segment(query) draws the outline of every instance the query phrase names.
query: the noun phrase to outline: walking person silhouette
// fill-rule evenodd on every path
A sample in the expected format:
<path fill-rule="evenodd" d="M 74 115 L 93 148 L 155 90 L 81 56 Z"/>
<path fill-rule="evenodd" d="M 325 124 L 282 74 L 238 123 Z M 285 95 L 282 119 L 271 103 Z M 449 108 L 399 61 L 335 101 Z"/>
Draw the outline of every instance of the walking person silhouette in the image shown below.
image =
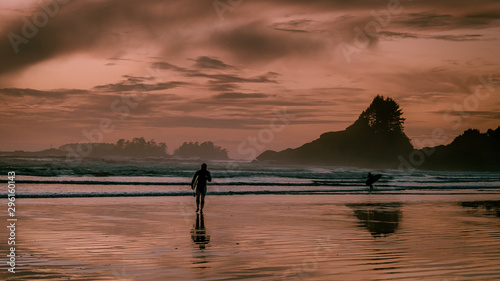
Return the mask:
<path fill-rule="evenodd" d="M 203 163 L 201 166 L 201 170 L 199 170 L 194 174 L 191 185 L 193 189 L 195 189 L 196 202 L 196 206 L 197 206 L 196 212 L 201 211 L 199 212 L 203 212 L 205 195 L 206 195 L 207 191 L 207 181 L 211 182 L 212 178 L 210 173 L 207 169 L 207 164 Z"/>

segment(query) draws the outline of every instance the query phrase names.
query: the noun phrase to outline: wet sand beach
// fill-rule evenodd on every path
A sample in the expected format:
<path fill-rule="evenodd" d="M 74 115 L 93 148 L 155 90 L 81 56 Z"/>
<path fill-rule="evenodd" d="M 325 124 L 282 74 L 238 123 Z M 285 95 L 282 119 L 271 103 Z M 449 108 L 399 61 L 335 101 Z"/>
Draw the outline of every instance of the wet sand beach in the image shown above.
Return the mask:
<path fill-rule="evenodd" d="M 363 195 L 276 195 L 208 196 L 204 216 L 196 215 L 193 197 L 132 197 L 19 199 L 17 206 L 18 221 L 16 231 L 16 274 L 8 273 L 4 261 L 1 267 L 0 279 L 11 280 L 417 280 L 491 280 L 500 278 L 500 232 L 499 195 L 381 195 L 367 194 Z M 1 242 L 1 253 L 7 253 L 7 242 Z M 7 233 L 2 231 L 2 240 L 7 241 Z M 8 218 L 2 213 L 2 222 Z"/>

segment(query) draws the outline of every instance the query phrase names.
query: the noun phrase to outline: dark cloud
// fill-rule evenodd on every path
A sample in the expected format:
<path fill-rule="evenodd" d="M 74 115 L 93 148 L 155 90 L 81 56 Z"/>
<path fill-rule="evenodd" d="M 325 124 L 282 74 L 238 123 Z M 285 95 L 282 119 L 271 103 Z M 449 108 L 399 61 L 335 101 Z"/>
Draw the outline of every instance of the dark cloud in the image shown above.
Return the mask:
<path fill-rule="evenodd" d="M 120 107 L 126 104 L 122 99 L 132 85 L 124 85 L 127 81 L 140 82 L 145 80 L 140 77 L 127 76 L 127 80 L 113 84 L 98 86 L 92 91 L 73 90 L 75 89 L 42 91 L 31 89 L 24 89 L 10 88 L 0 89 L 0 95 L 9 100 L 9 108 L 0 113 L 0 117 L 5 118 L 15 117 L 17 121 L 34 123 L 28 120 L 36 120 L 36 123 L 54 122 L 58 124 L 64 122 L 74 127 L 83 128 L 97 124 L 101 118 L 108 118 L 126 127 L 192 127 L 254 129 L 269 123 L 269 114 L 275 106 L 306 106 L 310 104 L 322 104 L 318 101 L 313 103 L 307 99 L 295 100 L 284 100 L 274 95 L 255 93 L 244 93 L 230 92 L 211 97 L 190 99 L 171 94 L 156 92 L 148 94 L 144 100 L 138 101 L 130 100 L 137 105 L 130 106 L 125 122 L 121 120 L 123 112 L 114 112 L 111 105 L 119 102 Z M 297 122 L 315 123 L 312 116 L 306 115 Z M 261 106 L 253 107 L 248 106 L 249 99 Z M 321 121 L 321 116 L 315 118 Z M 47 99 L 41 97 L 52 97 Z"/>
<path fill-rule="evenodd" d="M 194 67 L 200 68 L 211 69 L 234 69 L 236 68 L 227 64 L 226 64 L 220 60 L 206 56 L 201 56 L 201 57 L 196 58 Z"/>
<path fill-rule="evenodd" d="M 137 83 L 130 83 L 128 80 L 123 82 L 114 83 L 103 85 L 94 86 L 93 90 L 97 91 L 110 92 L 118 92 L 141 91 L 153 91 L 170 89 L 190 84 L 186 82 L 177 81 L 163 82 L 153 84 Z"/>
<path fill-rule="evenodd" d="M 127 79 L 127 82 L 134 83 L 140 83 L 144 81 L 148 81 L 155 80 L 155 78 L 151 76 L 140 76 L 126 75 L 121 76 Z"/>
<path fill-rule="evenodd" d="M 418 39 L 416 38 L 426 39 L 430 39 L 461 42 L 464 41 L 475 41 L 484 39 L 483 35 L 479 34 L 452 35 L 428 35 L 405 32 L 382 31 L 378 33 L 385 38 L 402 38 L 404 39 L 409 38 Z"/>
<path fill-rule="evenodd" d="M 304 11 L 316 11 L 335 10 L 339 11 L 346 10 L 382 10 L 387 8 L 388 4 L 397 4 L 407 9 L 414 8 L 431 10 L 442 9 L 446 9 L 456 11 L 466 11 L 475 10 L 472 8 L 483 7 L 498 7 L 498 1 L 494 0 L 480 0 L 473 2 L 466 0 L 443 0 L 439 1 L 431 0 L 409 1 L 384 1 L 362 0 L 356 1 L 334 0 L 275 0 L 269 5 L 285 5 L 294 6 Z M 261 2 L 265 3 L 270 1 L 261 0 Z"/>
<path fill-rule="evenodd" d="M 29 127 L 39 123 L 59 124 L 60 128 L 82 128 L 98 125 L 101 118 L 107 118 L 116 123 L 121 121 L 121 126 L 130 127 L 138 126 L 143 127 L 148 125 L 148 118 L 163 115 L 162 106 L 185 101 L 177 95 L 161 93 L 150 93 L 142 100 L 134 99 L 135 95 L 131 94 L 126 100 L 127 94 L 87 92 L 79 90 L 61 90 L 41 91 L 30 89 L 17 89 L 0 89 L 0 97 L 9 104 L 9 107 L 0 112 L 0 118 L 10 118 L 24 127 Z M 113 108 L 123 108 L 114 110 Z M 126 114 L 123 109 L 127 110 Z"/>
<path fill-rule="evenodd" d="M 322 54 L 327 48 L 326 42 L 320 37 L 306 33 L 294 33 L 294 36 L 266 27 L 266 22 L 255 22 L 232 27 L 227 30 L 216 30 L 212 36 L 212 44 L 221 49 L 229 53 L 234 59 L 244 63 L 252 63 L 262 61 L 268 63 L 276 59 L 291 56 L 313 56 L 317 54 Z"/>
<path fill-rule="evenodd" d="M 500 112 L 496 111 L 461 111 L 449 110 L 447 111 L 433 111 L 432 113 L 438 114 L 441 115 L 447 115 L 458 116 L 462 118 L 465 116 L 469 117 L 470 116 L 475 116 L 490 119 L 500 120 Z"/>
<path fill-rule="evenodd" d="M 101 1 L 73 1 L 61 6 L 43 25 L 27 27 L 23 17 L 33 24 L 33 15 L 45 11 L 37 4 L 31 8 L 32 14 L 19 13 L 4 20 L 0 29 L 0 75 L 13 72 L 50 59 L 74 53 L 89 53 L 101 57 L 118 59 L 131 50 L 145 46 L 161 46 L 163 55 L 172 56 L 187 55 L 192 48 L 201 46 L 225 53 L 236 62 L 253 63 L 263 62 L 267 63 L 280 58 L 321 56 L 330 51 L 332 42 L 350 40 L 354 35 L 353 30 L 355 26 L 362 28 L 372 19 L 370 12 L 387 9 L 387 2 L 367 0 L 357 1 L 331 0 L 310 0 L 246 1 L 232 11 L 232 17 L 225 17 L 230 24 L 222 25 L 212 2 L 187 0 L 181 2 L 156 0 L 105 0 Z M 399 3 L 405 8 L 402 13 L 394 16 L 390 24 L 394 32 L 423 33 L 437 30 L 441 31 L 461 29 L 483 29 L 499 26 L 500 11 L 497 1 L 490 0 L 468 1 L 439 1 L 424 0 Z M 202 69 L 228 70 L 231 66 L 211 56 L 202 56 L 195 59 L 195 68 Z M 344 17 L 344 24 L 311 19 L 315 15 L 327 13 L 348 15 L 357 14 L 355 18 Z M 436 39 L 461 41 L 475 39 L 476 33 L 462 38 L 444 36 Z M 288 15 L 305 15 L 311 16 L 287 20 L 275 20 Z M 201 32 L 196 32 L 200 26 L 207 27 Z M 446 8 L 447 13 L 434 12 Z M 258 13 L 263 9 L 274 13 Z M 318 36 L 318 32 L 332 35 Z M 376 36 L 370 43 L 377 43 Z M 56 3 L 48 0 L 42 3 Z M 11 35 L 16 34 L 16 39 Z"/>
<path fill-rule="evenodd" d="M 181 67 L 165 62 L 155 62 L 150 65 L 154 68 L 156 68 L 170 70 L 176 71 L 182 73 L 187 73 L 191 72 L 189 69 Z"/>
<path fill-rule="evenodd" d="M 278 74 L 274 72 L 269 72 L 265 74 L 260 76 L 247 78 L 241 77 L 235 74 L 227 73 L 218 73 L 214 74 L 210 73 L 204 73 L 197 69 L 192 69 L 181 67 L 165 62 L 156 62 L 152 63 L 152 67 L 163 69 L 172 70 L 180 73 L 187 77 L 201 77 L 211 79 L 215 83 L 274 83 L 277 81 L 273 80 Z M 220 63 L 225 65 L 221 60 Z"/>
<path fill-rule="evenodd" d="M 216 99 L 246 99 L 265 98 L 270 96 L 266 94 L 256 93 L 244 93 L 232 92 L 228 92 L 226 93 L 222 93 L 215 96 L 213 97 Z"/>
<path fill-rule="evenodd" d="M 347 13 L 330 21 L 326 21 L 308 28 L 318 33 L 328 34 L 339 42 L 344 42 L 352 44 L 361 33 L 363 38 L 367 38 L 367 43 L 370 48 L 375 48 L 380 40 L 406 39 L 410 38 L 417 39 L 430 39 L 459 42 L 468 41 L 491 40 L 482 33 L 482 30 L 500 26 L 500 22 L 496 17 L 496 13 L 477 13 L 472 16 L 466 14 L 467 10 L 458 11 L 455 9 L 447 9 L 448 13 L 440 13 L 432 11 L 413 11 L 416 9 L 409 9 L 407 4 L 401 13 L 397 13 L 393 15 L 387 16 L 387 11 L 382 10 L 378 12 L 374 10 L 370 11 L 368 16 L 364 13 L 359 13 L 353 14 Z M 421 8 L 429 9 L 434 5 L 428 4 L 427 6 L 423 5 L 417 5 Z M 471 33 L 463 34 L 464 30 L 468 30 Z M 461 34 L 452 34 L 459 30 Z"/>
<path fill-rule="evenodd" d="M 148 77 L 142 77 L 136 76 L 124 75 L 125 80 L 115 83 L 100 85 L 93 87 L 93 91 L 104 92 L 119 92 L 142 91 L 153 91 L 170 89 L 187 85 L 191 84 L 187 82 L 177 81 L 162 82 L 152 83 L 148 83 L 148 82 L 156 79 L 150 76 Z"/>
<path fill-rule="evenodd" d="M 411 13 L 407 15 L 405 19 L 402 19 L 396 22 L 407 27 L 422 29 L 432 29 L 445 27 L 449 27 L 454 20 L 454 16 L 447 14 L 440 14 L 425 12 L 419 13 Z"/>
<path fill-rule="evenodd" d="M 329 88 L 318 88 L 317 90 L 337 91 L 357 92 L 362 92 L 366 91 L 366 89 L 353 87 L 331 87 Z"/>
<path fill-rule="evenodd" d="M 39 98 L 54 98 L 59 99 L 67 97 L 69 95 L 86 94 L 89 92 L 85 90 L 73 89 L 62 89 L 46 91 L 24 88 L 26 89 L 18 88 L 2 88 L 0 91 L 0 95 L 4 96 L 17 97 L 25 97 L 27 96 Z"/>
<path fill-rule="evenodd" d="M 430 35 L 423 38 L 429 39 L 433 39 L 451 41 L 459 41 L 457 42 L 464 41 L 474 41 L 483 39 L 483 35 L 479 34 L 467 34 L 463 35 Z"/>
<path fill-rule="evenodd" d="M 208 89 L 212 91 L 219 92 L 224 92 L 233 91 L 240 88 L 239 86 L 233 83 L 219 83 L 216 81 L 211 80 L 209 81 L 208 82 Z"/>
<path fill-rule="evenodd" d="M 277 83 L 274 79 L 275 75 L 271 73 L 266 74 L 254 77 L 246 78 L 235 75 L 227 74 L 207 74 L 196 72 L 194 72 L 187 75 L 193 77 L 203 77 L 211 79 L 217 83 Z"/>
<path fill-rule="evenodd" d="M 188 0 L 182 3 L 165 2 L 160 0 L 146 0 L 142 1 L 134 0 L 108 0 L 106 1 L 91 1 L 87 2 L 71 1 L 67 4 L 60 6 L 53 16 L 49 16 L 45 24 L 26 29 L 24 16 L 14 19 L 5 25 L 0 32 L 0 74 L 21 69 L 30 65 L 59 56 L 77 52 L 94 52 L 106 57 L 113 57 L 129 48 L 137 47 L 154 41 L 159 42 L 170 39 L 170 34 L 165 33 L 165 26 L 173 27 L 198 23 L 207 17 L 216 18 L 216 13 L 208 14 L 212 7 L 211 3 L 198 2 L 194 4 Z M 33 6 L 33 14 L 25 17 L 33 25 L 32 15 L 45 13 L 41 7 Z M 11 43 L 13 33 L 22 38 L 15 47 Z M 54 1 L 44 1 L 48 3 L 57 3 Z M 22 33 L 27 29 L 28 33 Z M 196 18 L 196 22 L 191 21 Z"/>
<path fill-rule="evenodd" d="M 483 19 L 500 20 L 500 8 L 495 9 L 497 10 L 486 10 L 479 12 L 469 13 L 464 16 L 467 18 L 476 18 Z"/>
<path fill-rule="evenodd" d="M 0 90 L 0 95 L 5 103 L 10 104 L 0 114 L 0 118 L 10 118 L 22 127 L 31 128 L 35 131 L 38 129 L 36 124 L 40 124 L 69 121 L 77 126 L 81 124 L 81 120 L 86 118 L 90 114 L 86 111 L 82 111 L 81 107 L 88 103 L 94 103 L 101 98 L 95 97 L 88 91 L 75 89 L 61 89 L 43 91 L 32 89 L 6 88 Z M 97 102 L 94 106 L 100 106 Z"/>
<path fill-rule="evenodd" d="M 496 13 L 483 12 L 466 15 L 460 14 L 440 14 L 435 12 L 431 12 L 423 11 L 425 12 L 408 13 L 397 18 L 393 23 L 404 28 L 410 28 L 416 30 L 432 31 L 441 30 L 452 30 L 469 28 L 472 29 L 486 28 L 494 26 L 499 26 L 498 18 Z"/>
<path fill-rule="evenodd" d="M 384 31 L 382 31 L 378 33 L 378 34 L 387 38 L 401 38 L 405 39 L 408 38 L 412 38 L 414 39 L 422 37 L 422 35 L 414 34 L 416 33 L 402 32 Z"/>
<path fill-rule="evenodd" d="M 275 79 L 279 74 L 275 72 L 268 72 L 262 75 L 251 77 L 242 77 L 234 73 L 233 68 L 224 69 L 226 73 L 207 73 L 203 72 L 198 69 L 192 69 L 178 66 L 165 62 L 154 62 L 151 66 L 155 68 L 171 70 L 179 73 L 186 77 L 195 77 L 206 78 L 208 79 L 207 84 L 209 90 L 220 92 L 223 91 L 232 91 L 239 88 L 239 83 L 278 83 Z M 218 60 L 217 65 L 227 65 L 223 62 Z"/>
<path fill-rule="evenodd" d="M 310 32 L 307 27 L 313 22 L 312 20 L 304 19 L 298 19 L 296 20 L 292 20 L 285 22 L 277 22 L 270 25 L 270 27 L 276 30 L 292 32 Z"/>

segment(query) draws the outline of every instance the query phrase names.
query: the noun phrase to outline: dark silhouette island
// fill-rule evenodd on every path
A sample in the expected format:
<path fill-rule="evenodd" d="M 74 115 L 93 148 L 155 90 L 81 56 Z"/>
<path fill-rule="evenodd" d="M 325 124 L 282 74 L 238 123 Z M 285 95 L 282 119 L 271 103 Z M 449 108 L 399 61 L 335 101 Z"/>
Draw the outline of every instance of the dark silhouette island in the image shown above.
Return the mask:
<path fill-rule="evenodd" d="M 131 141 L 122 139 L 118 140 L 116 144 L 106 143 L 93 143 L 85 144 L 93 147 L 88 157 L 103 157 L 118 156 L 138 158 L 155 157 L 168 157 L 166 143 L 156 143 L 155 140 L 146 141 L 142 136 L 137 138 L 133 138 Z M 79 151 L 78 144 L 67 144 L 60 147 L 59 149 L 65 151 Z M 81 145 L 79 146 L 83 147 L 85 146 Z"/>
<path fill-rule="evenodd" d="M 483 133 L 476 129 L 469 129 L 457 137 L 448 145 L 443 145 L 431 148 L 423 148 L 422 150 L 427 156 L 426 161 L 418 168 L 436 170 L 452 170 L 475 171 L 500 171 L 500 127 L 494 130 L 490 129 L 487 132 Z"/>
<path fill-rule="evenodd" d="M 200 144 L 197 142 L 184 142 L 184 144 L 174 151 L 173 155 L 168 154 L 166 144 L 161 142 L 157 143 L 154 139 L 147 141 L 142 137 L 138 137 L 131 140 L 120 139 L 115 144 L 111 143 L 74 143 L 62 145 L 58 148 L 52 148 L 40 151 L 32 152 L 28 152 L 20 150 L 12 152 L 0 152 L 0 157 L 65 157 L 70 153 L 77 153 L 81 152 L 81 157 L 98 158 L 118 157 L 137 158 L 147 158 L 190 159 L 223 160 L 228 160 L 228 153 L 226 149 L 216 145 L 212 142 L 208 141 Z"/>
<path fill-rule="evenodd" d="M 303 164 L 326 165 L 358 166 L 367 167 L 397 167 L 399 155 L 407 155 L 414 149 L 409 139 L 404 132 L 404 120 L 400 106 L 391 98 L 377 95 L 367 109 L 361 113 L 359 117 L 353 124 L 343 131 L 323 133 L 320 138 L 295 149 L 287 149 L 280 152 L 272 151 L 266 151 L 257 157 L 257 161 L 265 161 L 283 164 Z"/>
<path fill-rule="evenodd" d="M 495 130 L 490 129 L 486 133 L 482 133 L 475 129 L 466 130 L 463 134 L 457 137 L 449 144 L 430 148 L 414 149 L 409 139 L 404 132 L 404 120 L 402 110 L 395 100 L 377 95 L 367 109 L 363 111 L 355 122 L 343 131 L 323 133 L 320 138 L 294 149 L 290 148 L 279 152 L 269 150 L 264 152 L 256 158 L 256 162 L 264 162 L 280 164 L 325 165 L 352 166 L 370 168 L 402 168 L 440 170 L 488 171 L 500 171 L 500 126 Z M 402 165 L 402 159 L 408 163 L 408 159 L 414 154 L 423 155 L 423 162 L 410 165 Z"/>

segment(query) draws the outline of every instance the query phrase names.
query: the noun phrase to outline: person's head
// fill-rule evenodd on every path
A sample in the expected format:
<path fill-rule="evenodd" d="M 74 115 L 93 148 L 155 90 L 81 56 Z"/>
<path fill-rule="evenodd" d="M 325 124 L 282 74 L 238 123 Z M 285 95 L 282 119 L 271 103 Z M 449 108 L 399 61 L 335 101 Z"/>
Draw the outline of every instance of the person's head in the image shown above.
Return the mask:
<path fill-rule="evenodd" d="M 201 169 L 204 170 L 208 169 L 207 168 L 207 164 L 205 163 L 204 163 L 201 165 Z"/>

